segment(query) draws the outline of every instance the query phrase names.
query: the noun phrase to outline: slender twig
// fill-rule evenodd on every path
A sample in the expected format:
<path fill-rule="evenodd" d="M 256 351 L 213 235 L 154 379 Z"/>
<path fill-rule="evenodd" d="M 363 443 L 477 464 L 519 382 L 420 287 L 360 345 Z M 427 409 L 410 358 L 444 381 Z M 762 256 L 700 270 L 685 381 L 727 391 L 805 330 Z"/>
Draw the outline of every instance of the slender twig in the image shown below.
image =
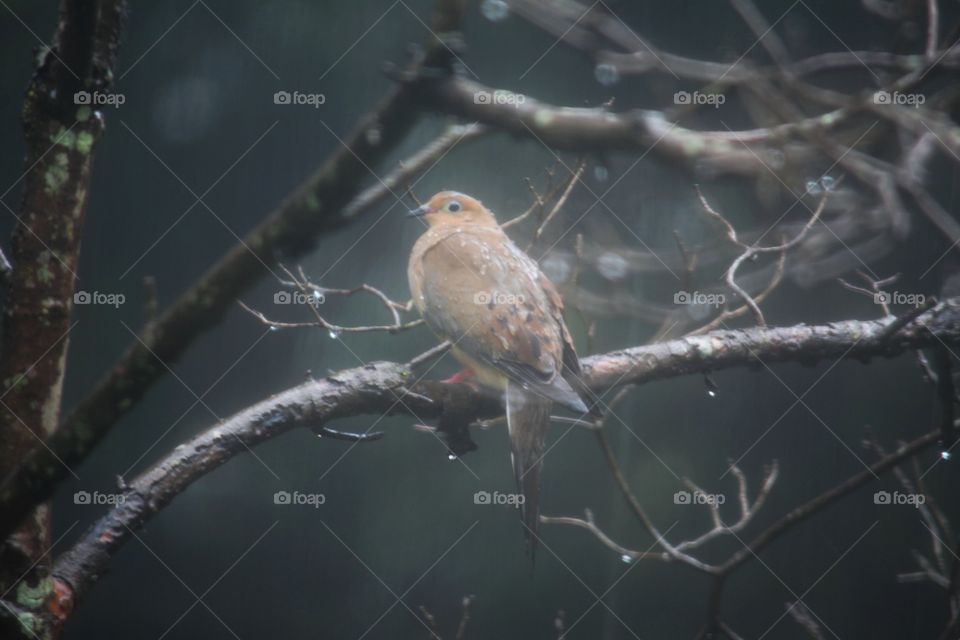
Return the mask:
<path fill-rule="evenodd" d="M 573 189 L 579 181 L 586 167 L 586 159 L 580 161 L 576 169 L 574 170 L 563 191 L 550 211 L 537 228 L 532 243 L 539 241 L 545 229 L 564 205 L 569 197 Z"/>
<path fill-rule="evenodd" d="M 280 281 L 283 285 L 294 288 L 299 296 L 305 301 L 301 306 L 306 307 L 314 317 L 313 322 L 285 322 L 269 319 L 262 312 L 252 309 L 240 300 L 239 305 L 264 324 L 274 329 L 303 328 L 323 328 L 335 335 L 342 333 L 386 332 L 395 333 L 417 327 L 423 324 L 422 318 L 405 322 L 400 319 L 399 311 L 411 311 L 412 301 L 400 303 L 393 300 L 380 290 L 365 283 L 351 289 L 342 289 L 325 287 L 312 283 L 300 268 L 295 276 L 287 267 L 282 267 L 290 281 Z M 328 321 L 319 312 L 318 307 L 326 302 L 326 296 L 352 296 L 359 293 L 367 293 L 376 297 L 392 316 L 393 323 L 388 325 L 343 326 Z M 275 295 L 275 301 L 279 295 L 285 305 L 300 299 L 285 292 L 280 292 Z"/>
<path fill-rule="evenodd" d="M 756 299 L 748 294 L 736 281 L 736 272 L 744 262 L 759 254 L 778 252 L 782 255 L 803 241 L 806 235 L 819 219 L 827 203 L 829 190 L 824 189 L 819 204 L 808 221 L 792 239 L 783 241 L 779 244 L 771 246 L 760 246 L 756 244 L 747 244 L 740 240 L 736 230 L 730 222 L 710 205 L 698 186 L 696 186 L 697 194 L 705 212 L 712 218 L 720 222 L 724 227 L 728 241 L 744 251 L 732 262 L 726 273 L 725 280 L 730 289 L 734 292 L 743 300 L 745 305 L 751 310 L 758 325 L 763 327 L 767 323 Z"/>

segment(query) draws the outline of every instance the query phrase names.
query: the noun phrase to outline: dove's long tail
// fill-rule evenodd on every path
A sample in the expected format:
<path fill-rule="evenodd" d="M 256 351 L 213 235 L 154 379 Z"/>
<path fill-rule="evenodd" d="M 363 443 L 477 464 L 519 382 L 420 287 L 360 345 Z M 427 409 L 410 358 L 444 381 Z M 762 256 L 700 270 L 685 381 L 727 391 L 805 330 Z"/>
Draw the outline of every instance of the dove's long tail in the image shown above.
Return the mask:
<path fill-rule="evenodd" d="M 553 401 L 533 392 L 527 390 L 510 380 L 507 384 L 506 399 L 507 420 L 511 446 L 511 456 L 518 489 L 524 497 L 521 512 L 525 535 L 528 541 L 528 548 L 532 558 L 537 545 L 539 524 L 539 500 L 541 476 L 551 409 Z"/>

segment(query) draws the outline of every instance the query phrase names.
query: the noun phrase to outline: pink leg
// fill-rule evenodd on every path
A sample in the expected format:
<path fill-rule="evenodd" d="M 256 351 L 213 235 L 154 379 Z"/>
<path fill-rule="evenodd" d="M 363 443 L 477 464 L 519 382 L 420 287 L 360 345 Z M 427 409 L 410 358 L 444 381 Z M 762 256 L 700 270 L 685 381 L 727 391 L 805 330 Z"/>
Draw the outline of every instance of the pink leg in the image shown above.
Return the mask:
<path fill-rule="evenodd" d="M 474 378 L 474 374 L 472 370 L 468 368 L 464 368 L 448 378 L 440 381 L 443 384 L 452 384 L 465 383 L 469 382 Z"/>

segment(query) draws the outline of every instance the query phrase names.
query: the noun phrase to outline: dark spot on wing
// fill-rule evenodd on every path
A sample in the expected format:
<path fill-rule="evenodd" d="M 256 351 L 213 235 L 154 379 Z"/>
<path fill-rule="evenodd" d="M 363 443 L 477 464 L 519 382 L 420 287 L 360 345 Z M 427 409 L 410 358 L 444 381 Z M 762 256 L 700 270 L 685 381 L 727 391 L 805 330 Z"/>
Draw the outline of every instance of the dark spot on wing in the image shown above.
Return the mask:
<path fill-rule="evenodd" d="M 541 349 L 540 342 L 536 335 L 530 334 L 529 337 L 529 341 L 532 354 L 535 359 L 539 360 L 541 356 Z"/>

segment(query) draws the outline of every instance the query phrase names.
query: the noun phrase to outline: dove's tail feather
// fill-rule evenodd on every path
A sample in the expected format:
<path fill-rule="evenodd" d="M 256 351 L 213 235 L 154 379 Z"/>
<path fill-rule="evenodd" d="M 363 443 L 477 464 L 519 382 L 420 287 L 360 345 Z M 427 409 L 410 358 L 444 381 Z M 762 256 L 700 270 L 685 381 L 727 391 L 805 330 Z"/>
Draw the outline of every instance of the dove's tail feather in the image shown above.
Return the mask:
<path fill-rule="evenodd" d="M 521 508 L 521 515 L 530 555 L 533 559 L 538 539 L 539 521 L 539 500 L 541 476 L 551 409 L 553 401 L 510 381 L 507 385 L 506 396 L 507 421 L 511 445 L 511 456 L 518 490 L 524 498 Z"/>

